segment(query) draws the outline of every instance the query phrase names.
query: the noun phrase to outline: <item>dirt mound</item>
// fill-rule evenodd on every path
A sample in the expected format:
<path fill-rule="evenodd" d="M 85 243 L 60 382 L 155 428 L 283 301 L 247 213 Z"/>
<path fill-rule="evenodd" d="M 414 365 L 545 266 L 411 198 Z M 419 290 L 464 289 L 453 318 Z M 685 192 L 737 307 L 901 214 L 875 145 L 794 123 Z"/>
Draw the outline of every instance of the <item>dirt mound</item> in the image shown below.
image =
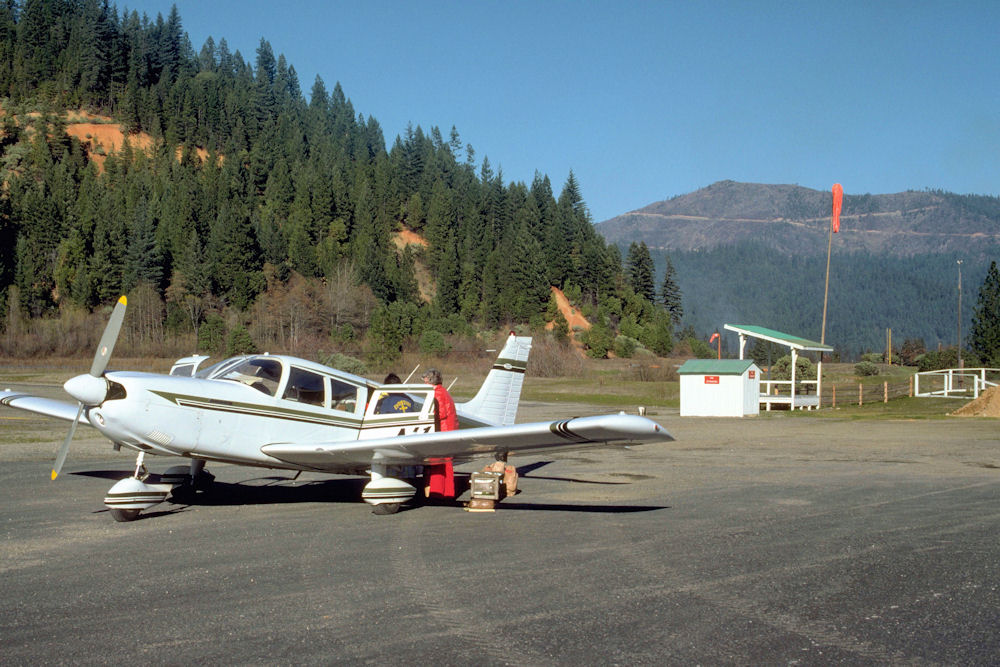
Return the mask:
<path fill-rule="evenodd" d="M 425 248 L 429 246 L 429 242 L 423 237 L 417 233 L 408 229 L 404 228 L 393 234 L 393 241 L 399 250 L 408 245 L 418 245 Z"/>
<path fill-rule="evenodd" d="M 571 332 L 577 327 L 583 330 L 589 330 L 591 326 L 590 322 L 586 320 L 578 310 L 572 307 L 565 295 L 561 290 L 553 286 L 551 290 L 555 298 L 560 311 L 567 322 Z M 548 323 L 547 328 L 552 329 L 552 323 Z"/>
<path fill-rule="evenodd" d="M 436 287 L 434 279 L 421 257 L 417 256 L 414 262 L 414 272 L 420 297 L 425 303 L 431 303 L 436 293 Z M 392 240 L 399 253 L 409 246 L 418 246 L 426 249 L 430 244 L 423 236 L 407 228 L 402 228 L 401 230 L 392 234 Z"/>
<path fill-rule="evenodd" d="M 950 414 L 957 416 L 995 417 L 1000 417 L 1000 387 L 991 387 L 980 395 L 978 398 L 968 403 Z"/>

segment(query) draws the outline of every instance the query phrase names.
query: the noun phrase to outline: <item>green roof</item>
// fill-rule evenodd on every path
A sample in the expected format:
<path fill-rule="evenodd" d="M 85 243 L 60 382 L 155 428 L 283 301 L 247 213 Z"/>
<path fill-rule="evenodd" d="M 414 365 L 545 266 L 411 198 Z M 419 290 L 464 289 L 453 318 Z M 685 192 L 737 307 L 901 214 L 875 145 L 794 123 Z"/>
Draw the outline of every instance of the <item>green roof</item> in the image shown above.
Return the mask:
<path fill-rule="evenodd" d="M 742 325 L 724 324 L 725 329 L 752 337 L 770 341 L 782 345 L 800 350 L 812 351 L 833 352 L 833 347 L 818 342 L 756 325 Z"/>
<path fill-rule="evenodd" d="M 689 359 L 677 371 L 679 375 L 696 374 L 723 375 L 741 375 L 754 364 L 754 360 L 724 359 L 726 360 L 706 359 Z"/>

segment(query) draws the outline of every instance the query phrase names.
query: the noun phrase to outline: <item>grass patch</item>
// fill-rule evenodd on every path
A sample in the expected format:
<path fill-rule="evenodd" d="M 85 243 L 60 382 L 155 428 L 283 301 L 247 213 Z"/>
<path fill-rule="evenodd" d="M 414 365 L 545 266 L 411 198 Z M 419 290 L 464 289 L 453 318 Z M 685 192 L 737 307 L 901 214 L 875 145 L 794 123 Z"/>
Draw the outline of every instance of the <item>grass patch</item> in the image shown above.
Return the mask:
<path fill-rule="evenodd" d="M 888 403 L 878 402 L 867 403 L 861 406 L 846 403 L 831 409 L 827 407 L 817 411 L 797 411 L 792 415 L 797 417 L 806 416 L 825 418 L 870 419 L 937 419 L 950 418 L 949 414 L 967 403 L 970 399 L 921 398 L 912 397 L 903 397 L 890 400 Z"/>
<path fill-rule="evenodd" d="M 528 378 L 523 387 L 522 399 L 531 401 L 554 402 L 575 402 L 619 408 L 635 408 L 639 406 L 654 407 L 679 407 L 679 382 L 644 382 L 632 380 L 626 380 L 615 374 L 598 373 L 588 378 Z"/>

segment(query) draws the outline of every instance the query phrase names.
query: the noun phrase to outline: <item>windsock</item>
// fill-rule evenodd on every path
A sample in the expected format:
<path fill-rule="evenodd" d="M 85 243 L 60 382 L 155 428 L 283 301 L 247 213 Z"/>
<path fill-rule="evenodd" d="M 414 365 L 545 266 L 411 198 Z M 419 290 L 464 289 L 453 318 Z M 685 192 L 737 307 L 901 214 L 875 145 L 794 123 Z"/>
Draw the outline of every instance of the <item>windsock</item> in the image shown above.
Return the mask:
<path fill-rule="evenodd" d="M 840 222 L 840 216 L 842 208 L 843 189 L 840 183 L 834 184 L 832 189 L 833 199 L 831 224 L 833 233 L 839 232 Z"/>

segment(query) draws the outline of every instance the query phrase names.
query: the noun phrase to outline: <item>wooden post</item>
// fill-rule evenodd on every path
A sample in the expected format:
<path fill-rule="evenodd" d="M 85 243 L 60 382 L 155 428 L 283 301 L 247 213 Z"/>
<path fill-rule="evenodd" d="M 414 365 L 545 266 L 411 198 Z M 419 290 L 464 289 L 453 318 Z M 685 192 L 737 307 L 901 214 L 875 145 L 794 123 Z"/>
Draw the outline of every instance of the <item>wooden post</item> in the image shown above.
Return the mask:
<path fill-rule="evenodd" d="M 836 387 L 834 384 L 832 387 L 832 408 L 836 408 Z"/>
<path fill-rule="evenodd" d="M 886 405 L 888 401 L 888 385 L 887 381 L 884 381 L 883 388 L 883 401 Z"/>
<path fill-rule="evenodd" d="M 859 392 L 858 405 L 861 406 L 863 405 L 863 387 L 862 383 L 859 383 Z"/>
<path fill-rule="evenodd" d="M 914 381 L 916 376 L 915 375 L 911 375 L 909 379 L 909 397 L 913 398 L 914 394 Z"/>

